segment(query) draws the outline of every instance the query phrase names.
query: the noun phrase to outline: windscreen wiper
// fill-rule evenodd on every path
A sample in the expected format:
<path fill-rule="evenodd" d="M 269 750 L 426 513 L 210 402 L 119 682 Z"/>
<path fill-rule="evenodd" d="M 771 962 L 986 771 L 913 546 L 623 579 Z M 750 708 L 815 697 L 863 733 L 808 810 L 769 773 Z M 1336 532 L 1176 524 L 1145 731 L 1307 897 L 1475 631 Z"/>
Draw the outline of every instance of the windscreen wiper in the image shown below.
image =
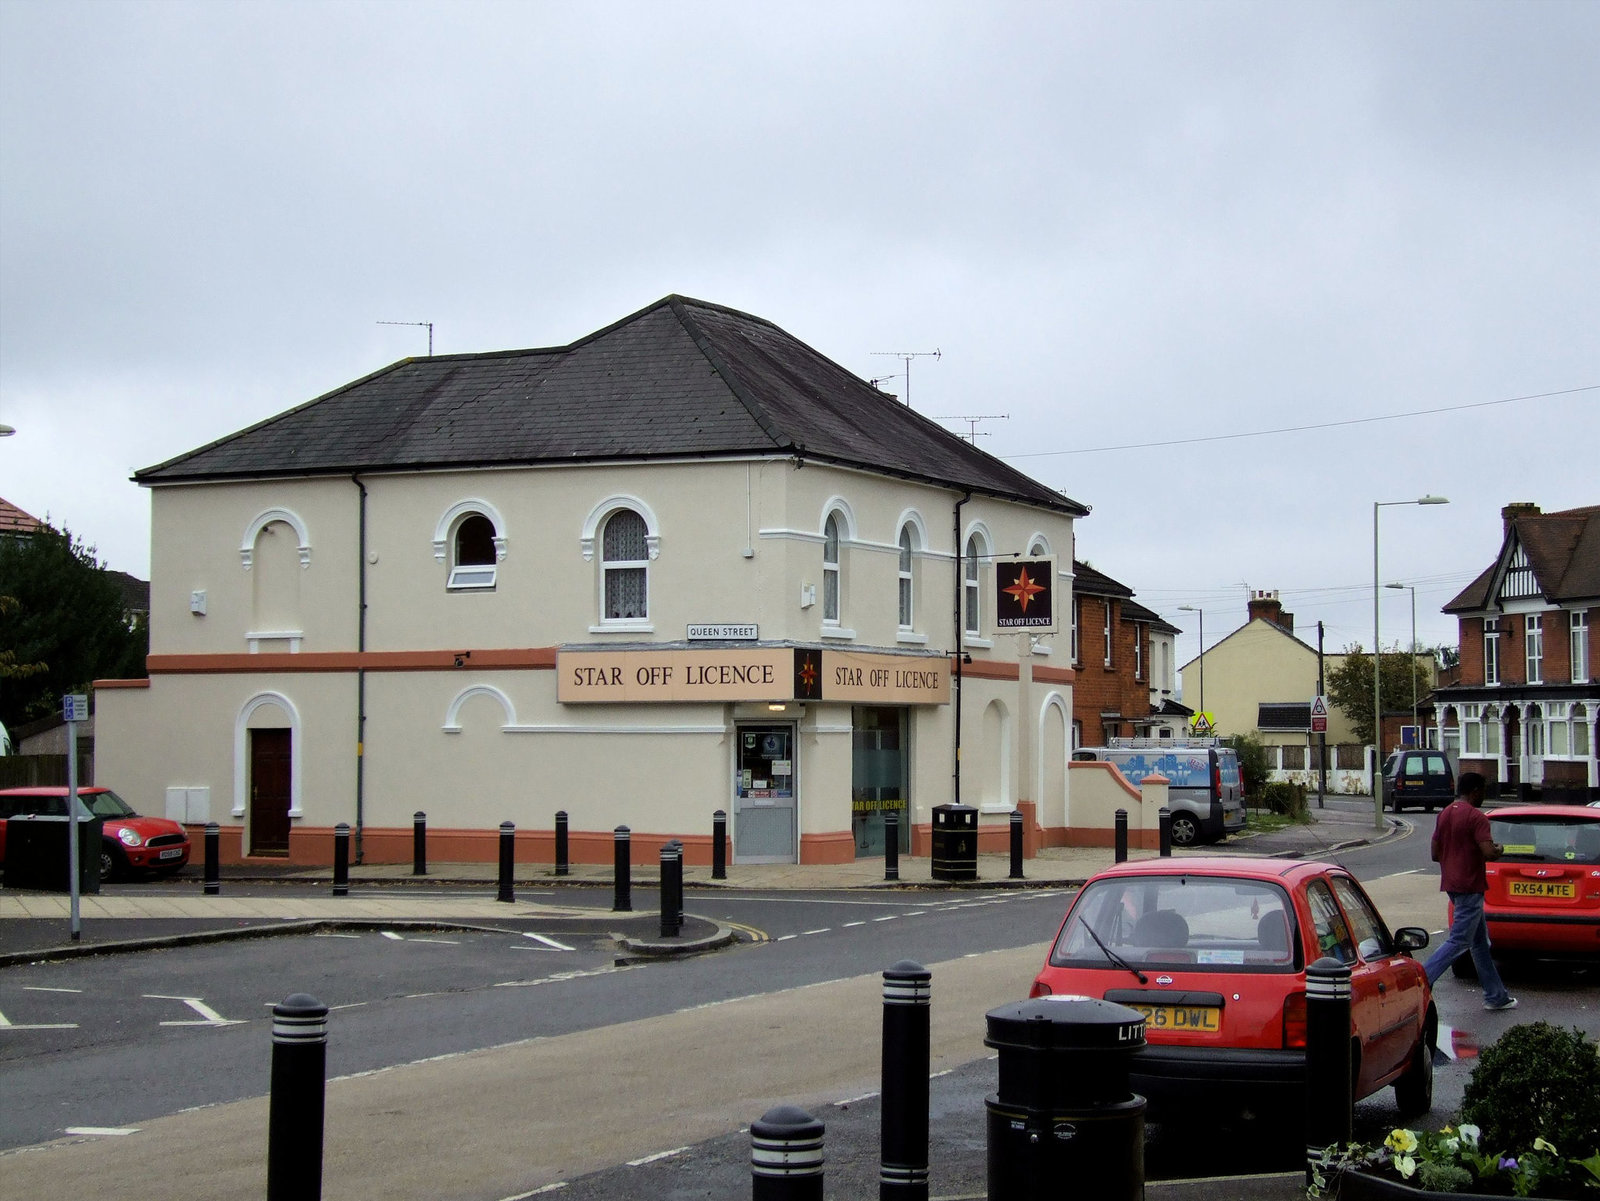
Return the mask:
<path fill-rule="evenodd" d="M 1091 936 L 1097 945 L 1111 962 L 1131 972 L 1141 984 L 1148 984 L 1148 978 L 1143 972 L 1133 966 L 1124 959 L 1109 949 L 1093 927 L 1085 921 L 1081 924 Z"/>

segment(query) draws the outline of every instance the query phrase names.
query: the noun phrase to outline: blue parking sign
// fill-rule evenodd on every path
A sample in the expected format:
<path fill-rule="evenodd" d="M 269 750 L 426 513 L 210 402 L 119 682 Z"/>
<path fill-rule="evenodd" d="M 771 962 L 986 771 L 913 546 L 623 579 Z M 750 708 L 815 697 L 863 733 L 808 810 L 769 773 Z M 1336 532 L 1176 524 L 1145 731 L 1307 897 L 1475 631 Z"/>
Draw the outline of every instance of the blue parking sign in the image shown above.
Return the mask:
<path fill-rule="evenodd" d="M 63 719 L 67 722 L 86 722 L 89 718 L 87 696 L 83 694 L 68 694 L 63 697 Z"/>

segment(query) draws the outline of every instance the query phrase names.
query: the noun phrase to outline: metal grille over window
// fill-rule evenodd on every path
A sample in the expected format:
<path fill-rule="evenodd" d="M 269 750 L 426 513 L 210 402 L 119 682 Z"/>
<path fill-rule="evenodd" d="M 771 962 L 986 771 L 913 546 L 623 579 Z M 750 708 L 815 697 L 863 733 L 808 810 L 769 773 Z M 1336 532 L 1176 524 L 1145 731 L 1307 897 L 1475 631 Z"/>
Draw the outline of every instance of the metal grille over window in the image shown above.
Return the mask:
<path fill-rule="evenodd" d="M 611 516 L 605 527 L 603 538 L 605 609 L 604 615 L 607 620 L 642 619 L 648 617 L 648 595 L 647 572 L 648 555 L 646 526 L 642 517 L 631 510 L 621 510 Z"/>

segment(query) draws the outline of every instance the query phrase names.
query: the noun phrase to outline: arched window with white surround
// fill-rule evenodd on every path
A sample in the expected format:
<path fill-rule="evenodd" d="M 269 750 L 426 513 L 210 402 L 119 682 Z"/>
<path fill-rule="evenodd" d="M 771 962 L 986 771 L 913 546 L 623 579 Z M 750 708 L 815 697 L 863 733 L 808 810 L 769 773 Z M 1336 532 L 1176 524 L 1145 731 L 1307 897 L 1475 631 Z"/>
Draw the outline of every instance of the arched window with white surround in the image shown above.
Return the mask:
<path fill-rule="evenodd" d="M 967 540 L 963 561 L 964 632 L 969 640 L 981 638 L 982 632 L 982 561 L 985 555 L 986 547 L 980 535 L 974 532 Z"/>
<path fill-rule="evenodd" d="M 603 621 L 641 621 L 649 618 L 649 566 L 648 530 L 644 518 L 631 509 L 619 509 L 606 520 L 602 536 Z"/>
<path fill-rule="evenodd" d="M 493 589 L 496 583 L 497 573 L 496 530 L 490 519 L 480 512 L 468 512 L 458 521 L 451 539 L 451 566 L 447 587 L 452 590 Z"/>
<path fill-rule="evenodd" d="M 823 536 L 823 623 L 836 625 L 841 623 L 841 540 L 840 521 L 837 513 L 830 513 L 825 522 Z"/>
<path fill-rule="evenodd" d="M 898 622 L 901 632 L 914 629 L 914 580 L 913 575 L 915 540 L 915 529 L 908 523 L 901 527 L 898 543 Z"/>

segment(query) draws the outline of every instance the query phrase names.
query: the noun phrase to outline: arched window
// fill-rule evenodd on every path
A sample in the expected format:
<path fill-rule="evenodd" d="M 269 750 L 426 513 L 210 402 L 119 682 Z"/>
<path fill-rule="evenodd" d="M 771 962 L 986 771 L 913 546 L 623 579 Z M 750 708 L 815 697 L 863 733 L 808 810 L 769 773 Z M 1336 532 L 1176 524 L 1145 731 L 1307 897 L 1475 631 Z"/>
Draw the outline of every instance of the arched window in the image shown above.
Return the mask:
<path fill-rule="evenodd" d="M 447 587 L 453 590 L 480 589 L 494 589 L 496 581 L 497 564 L 496 530 L 489 518 L 478 512 L 469 512 L 460 519 L 454 531 L 451 543 L 451 567 Z"/>
<path fill-rule="evenodd" d="M 972 535 L 968 540 L 965 553 L 964 565 L 965 633 L 973 637 L 981 636 L 981 605 L 980 566 L 982 553 L 982 545 L 977 535 Z"/>
<path fill-rule="evenodd" d="M 823 602 L 823 622 L 829 624 L 839 624 L 841 619 L 840 525 L 837 514 L 830 513 L 824 527 L 823 566 L 824 597 Z"/>
<path fill-rule="evenodd" d="M 647 527 L 644 519 L 631 509 L 622 509 L 612 514 L 606 522 L 602 538 L 602 551 L 604 603 L 603 620 L 642 620 L 648 618 L 648 562 Z"/>
<path fill-rule="evenodd" d="M 910 523 L 901 528 L 899 540 L 898 585 L 899 623 L 900 630 L 911 630 L 914 624 L 913 556 L 914 547 L 914 531 Z"/>

